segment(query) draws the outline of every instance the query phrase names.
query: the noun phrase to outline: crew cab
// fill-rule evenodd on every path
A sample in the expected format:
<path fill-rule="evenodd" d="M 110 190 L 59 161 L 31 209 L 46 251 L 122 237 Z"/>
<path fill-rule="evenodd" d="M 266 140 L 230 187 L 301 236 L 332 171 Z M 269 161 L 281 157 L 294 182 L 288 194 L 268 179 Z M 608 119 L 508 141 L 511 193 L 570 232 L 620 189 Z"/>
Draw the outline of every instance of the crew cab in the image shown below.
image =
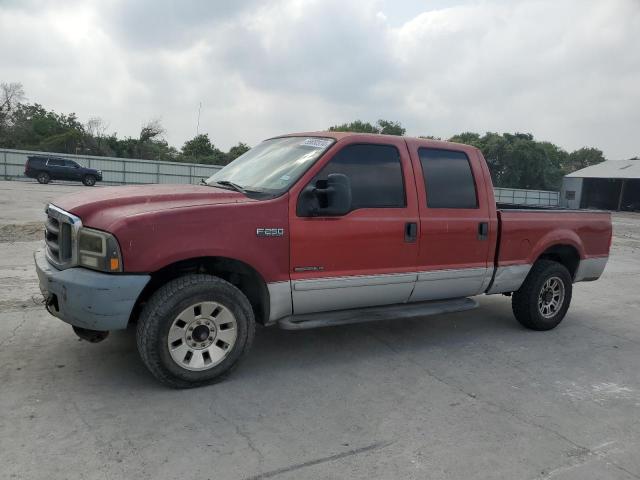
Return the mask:
<path fill-rule="evenodd" d="M 53 180 L 81 181 L 86 186 L 94 186 L 97 181 L 102 181 L 103 178 L 102 171 L 94 169 L 83 167 L 73 160 L 58 157 L 35 155 L 27 158 L 24 172 L 26 177 L 35 178 L 40 184 L 46 184 Z"/>
<path fill-rule="evenodd" d="M 373 320 L 417 317 L 476 308 L 475 296 L 485 294 L 511 295 L 514 315 L 525 328 L 548 331 L 560 323 L 570 305 L 573 283 L 599 279 L 608 260 L 612 231 L 609 213 L 550 209 L 511 209 L 496 205 L 489 170 L 479 149 L 466 145 L 407 137 L 328 132 L 285 135 L 265 140 L 199 185 L 155 185 L 112 187 L 64 196 L 47 207 L 46 248 L 35 253 L 36 269 L 49 313 L 72 325 L 79 336 L 92 341 L 103 340 L 108 332 L 136 324 L 137 347 L 144 363 L 154 376 L 171 387 L 184 388 L 219 381 L 251 347 L 256 323 L 293 330 Z"/>

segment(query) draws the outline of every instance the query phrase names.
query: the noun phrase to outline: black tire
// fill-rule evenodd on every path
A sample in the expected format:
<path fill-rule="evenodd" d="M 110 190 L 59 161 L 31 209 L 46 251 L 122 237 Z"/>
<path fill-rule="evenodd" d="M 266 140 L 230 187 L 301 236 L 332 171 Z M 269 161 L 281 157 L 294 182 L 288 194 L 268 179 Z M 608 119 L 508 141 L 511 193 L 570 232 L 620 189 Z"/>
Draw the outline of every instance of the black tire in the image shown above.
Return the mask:
<path fill-rule="evenodd" d="M 96 177 L 93 175 L 85 175 L 82 179 L 82 183 L 86 186 L 94 186 L 96 182 Z"/>
<path fill-rule="evenodd" d="M 136 336 L 138 350 L 143 362 L 149 370 L 159 381 L 173 388 L 192 388 L 220 381 L 231 372 L 243 355 L 250 349 L 255 333 L 255 325 L 253 311 L 247 298 L 240 290 L 230 283 L 217 277 L 204 274 L 190 274 L 170 281 L 154 293 L 144 307 L 138 320 Z M 172 324 L 181 312 L 196 302 L 213 301 L 224 306 L 234 315 L 237 327 L 237 331 L 235 343 L 224 359 L 216 365 L 206 370 L 192 371 L 182 367 L 172 359 L 168 344 L 168 335 Z"/>
<path fill-rule="evenodd" d="M 512 295 L 512 310 L 517 320 L 524 326 L 532 330 L 543 331 L 555 328 L 563 319 L 570 305 L 572 294 L 572 278 L 566 267 L 554 261 L 543 259 L 535 263 L 521 287 Z M 547 311 L 546 317 L 541 310 L 545 308 L 539 305 L 540 296 L 544 295 L 543 288 L 548 281 L 553 281 L 557 279 L 562 284 L 563 292 L 562 300 L 555 310 Z"/>
<path fill-rule="evenodd" d="M 49 183 L 51 179 L 50 175 L 46 172 L 39 172 L 36 177 L 38 183 L 43 184 L 47 184 Z"/>

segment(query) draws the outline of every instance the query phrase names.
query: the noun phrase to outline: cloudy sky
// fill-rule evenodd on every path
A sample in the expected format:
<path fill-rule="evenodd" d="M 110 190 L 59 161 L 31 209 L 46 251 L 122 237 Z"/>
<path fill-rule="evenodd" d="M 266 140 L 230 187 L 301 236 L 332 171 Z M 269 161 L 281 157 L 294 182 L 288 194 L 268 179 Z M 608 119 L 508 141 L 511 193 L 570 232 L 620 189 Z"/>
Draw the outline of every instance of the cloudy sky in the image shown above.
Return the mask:
<path fill-rule="evenodd" d="M 62 112 L 76 112 L 83 121 L 94 116 L 103 117 L 117 134 L 137 136 L 143 122 L 159 117 L 167 130 L 166 139 L 176 147 L 195 134 L 198 105 L 202 102 L 200 132 L 207 132 L 216 145 L 225 149 L 241 140 L 253 145 L 263 138 L 292 131 L 313 130 L 360 118 L 372 122 L 380 118 L 400 121 L 411 135 L 434 135 L 444 137 L 463 131 L 529 132 L 571 150 L 583 146 L 600 147 L 608 158 L 626 158 L 640 154 L 640 0 L 360 0 L 189 1 L 151 0 L 56 0 L 0 0 L 0 81 L 23 83 L 28 99 Z"/>

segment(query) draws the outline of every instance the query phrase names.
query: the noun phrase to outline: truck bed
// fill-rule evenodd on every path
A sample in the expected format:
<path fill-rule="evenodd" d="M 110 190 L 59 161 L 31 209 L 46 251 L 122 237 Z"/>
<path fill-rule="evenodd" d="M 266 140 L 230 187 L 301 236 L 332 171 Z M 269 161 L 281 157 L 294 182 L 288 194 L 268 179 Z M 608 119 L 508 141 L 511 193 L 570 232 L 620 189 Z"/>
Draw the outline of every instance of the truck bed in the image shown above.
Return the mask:
<path fill-rule="evenodd" d="M 555 243 L 556 239 L 576 252 L 580 259 L 607 256 L 612 232 L 609 212 L 542 207 L 534 208 L 527 206 L 527 208 L 499 208 L 497 212 L 499 224 L 499 240 L 497 248 L 497 266 L 504 266 L 524 263 L 531 264 L 543 253 L 547 245 Z"/>

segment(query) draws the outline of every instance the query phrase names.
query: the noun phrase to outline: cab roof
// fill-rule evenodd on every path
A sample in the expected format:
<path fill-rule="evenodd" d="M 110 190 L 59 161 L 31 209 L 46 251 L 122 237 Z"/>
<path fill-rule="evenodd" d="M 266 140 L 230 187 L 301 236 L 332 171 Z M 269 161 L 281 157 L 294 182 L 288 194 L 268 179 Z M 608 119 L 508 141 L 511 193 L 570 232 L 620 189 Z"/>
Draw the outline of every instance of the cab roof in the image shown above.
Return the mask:
<path fill-rule="evenodd" d="M 331 138 L 337 141 L 347 138 L 358 137 L 363 141 L 374 138 L 379 139 L 391 139 L 395 140 L 402 139 L 408 143 L 445 149 L 454 147 L 458 149 L 476 149 L 475 147 L 465 144 L 453 142 L 416 137 L 380 134 L 353 132 L 327 131 L 312 131 L 310 132 L 299 132 L 276 136 L 271 138 L 292 137 L 318 137 Z"/>

